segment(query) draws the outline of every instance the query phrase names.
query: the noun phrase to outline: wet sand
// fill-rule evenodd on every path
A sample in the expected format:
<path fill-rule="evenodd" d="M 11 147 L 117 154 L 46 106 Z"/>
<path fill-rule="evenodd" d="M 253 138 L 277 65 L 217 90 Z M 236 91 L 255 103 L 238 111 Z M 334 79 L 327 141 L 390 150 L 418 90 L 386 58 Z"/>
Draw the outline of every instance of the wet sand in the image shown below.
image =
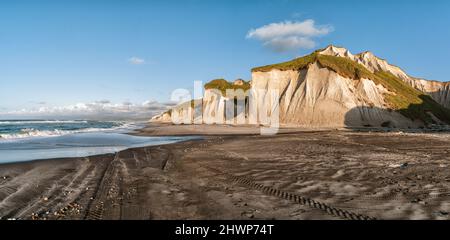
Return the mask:
<path fill-rule="evenodd" d="M 450 133 L 399 133 L 322 130 L 286 129 L 276 136 L 261 136 L 257 127 L 192 126 L 153 125 L 134 133 L 138 135 L 204 135 L 204 139 L 159 146 L 130 149 L 118 153 L 82 158 L 45 160 L 0 165 L 0 217 L 18 219 L 362 219 L 366 218 L 389 219 L 449 219 L 450 205 Z"/>

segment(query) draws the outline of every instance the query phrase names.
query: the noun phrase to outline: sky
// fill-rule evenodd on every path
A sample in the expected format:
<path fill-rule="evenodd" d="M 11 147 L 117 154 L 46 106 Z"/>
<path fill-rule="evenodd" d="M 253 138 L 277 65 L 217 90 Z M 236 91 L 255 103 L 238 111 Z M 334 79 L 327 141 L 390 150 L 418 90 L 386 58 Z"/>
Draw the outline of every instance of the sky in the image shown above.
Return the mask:
<path fill-rule="evenodd" d="M 134 115 L 142 111 L 150 115 L 172 105 L 171 94 L 176 88 L 192 89 L 195 80 L 205 82 L 217 78 L 232 80 L 239 78 L 251 80 L 250 68 L 290 60 L 331 44 L 344 47 L 355 53 L 370 50 L 376 55 L 400 67 L 413 76 L 442 81 L 449 81 L 450 29 L 450 1 L 304 1 L 296 0 L 264 1 L 202 1 L 198 0 L 146 1 L 85 0 L 73 1 L 18 1 L 0 1 L 0 118 L 33 118 L 46 115 L 73 115 L 79 117 L 80 113 L 95 115 L 105 112 Z"/>

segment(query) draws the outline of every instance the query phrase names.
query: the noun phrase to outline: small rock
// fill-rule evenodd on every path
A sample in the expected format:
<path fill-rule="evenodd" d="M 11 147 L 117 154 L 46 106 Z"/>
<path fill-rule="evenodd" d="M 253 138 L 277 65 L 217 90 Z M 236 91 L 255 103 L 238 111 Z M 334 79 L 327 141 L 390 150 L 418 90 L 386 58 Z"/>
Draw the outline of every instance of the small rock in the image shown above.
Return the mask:
<path fill-rule="evenodd" d="M 400 168 L 404 169 L 405 168 L 409 165 L 408 163 L 404 163 L 400 165 Z"/>
<path fill-rule="evenodd" d="M 166 195 L 171 194 L 171 192 L 167 190 L 163 190 L 162 193 L 164 194 L 168 194 Z"/>
<path fill-rule="evenodd" d="M 427 202 L 422 200 L 423 201 L 419 201 L 419 204 L 423 205 L 427 205 L 428 203 Z"/>
<path fill-rule="evenodd" d="M 417 179 L 420 180 L 424 179 L 423 178 L 422 175 L 417 175 Z"/>
<path fill-rule="evenodd" d="M 44 197 L 43 200 L 44 201 L 48 201 L 48 197 Z"/>
<path fill-rule="evenodd" d="M 439 211 L 439 215 L 440 214 L 444 216 L 447 216 L 449 213 L 445 211 Z"/>

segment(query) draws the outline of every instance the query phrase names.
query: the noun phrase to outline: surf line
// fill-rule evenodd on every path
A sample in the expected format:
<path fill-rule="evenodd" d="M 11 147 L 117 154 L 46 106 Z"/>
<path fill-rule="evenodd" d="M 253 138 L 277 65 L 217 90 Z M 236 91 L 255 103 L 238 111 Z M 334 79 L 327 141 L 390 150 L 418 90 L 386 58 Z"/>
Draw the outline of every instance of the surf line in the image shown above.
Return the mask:
<path fill-rule="evenodd" d="M 208 235 L 209 229 L 211 227 L 203 227 L 193 226 L 191 227 L 184 224 L 181 225 L 183 226 L 176 227 L 175 234 L 178 235 L 202 235 L 200 236 L 205 237 Z"/>

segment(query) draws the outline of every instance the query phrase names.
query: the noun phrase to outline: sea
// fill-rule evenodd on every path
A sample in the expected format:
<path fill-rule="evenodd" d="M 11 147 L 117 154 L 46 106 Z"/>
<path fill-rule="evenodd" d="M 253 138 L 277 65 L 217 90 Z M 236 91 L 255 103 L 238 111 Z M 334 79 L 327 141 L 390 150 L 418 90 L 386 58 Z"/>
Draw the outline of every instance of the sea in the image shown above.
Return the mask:
<path fill-rule="evenodd" d="M 127 134 L 135 130 L 144 126 L 146 122 L 116 121 L 69 120 L 42 120 L 0 120 L 0 164 L 6 163 L 55 158 L 83 157 L 101 154 L 113 153 L 130 148 L 148 146 L 168 144 L 192 139 L 196 137 L 148 137 L 134 136 Z"/>

